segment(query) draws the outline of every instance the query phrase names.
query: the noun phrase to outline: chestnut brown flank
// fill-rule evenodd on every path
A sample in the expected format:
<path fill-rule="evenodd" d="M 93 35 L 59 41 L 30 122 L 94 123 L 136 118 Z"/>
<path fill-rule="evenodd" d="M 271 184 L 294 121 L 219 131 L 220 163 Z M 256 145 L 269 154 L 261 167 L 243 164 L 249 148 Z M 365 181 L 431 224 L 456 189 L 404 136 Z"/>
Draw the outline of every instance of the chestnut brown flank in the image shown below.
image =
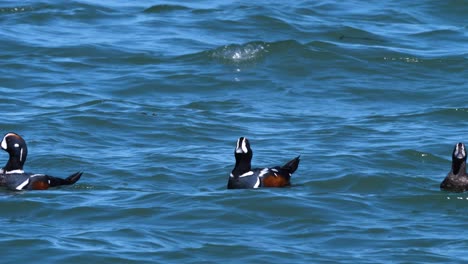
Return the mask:
<path fill-rule="evenodd" d="M 284 176 L 280 174 L 277 174 L 276 176 L 273 174 L 269 174 L 264 176 L 263 177 L 263 186 L 266 187 L 282 187 L 289 186 L 290 184 L 289 180 Z"/>
<path fill-rule="evenodd" d="M 32 189 L 35 190 L 45 190 L 49 188 L 49 184 L 45 182 L 39 181 L 38 182 L 34 182 L 32 185 Z"/>

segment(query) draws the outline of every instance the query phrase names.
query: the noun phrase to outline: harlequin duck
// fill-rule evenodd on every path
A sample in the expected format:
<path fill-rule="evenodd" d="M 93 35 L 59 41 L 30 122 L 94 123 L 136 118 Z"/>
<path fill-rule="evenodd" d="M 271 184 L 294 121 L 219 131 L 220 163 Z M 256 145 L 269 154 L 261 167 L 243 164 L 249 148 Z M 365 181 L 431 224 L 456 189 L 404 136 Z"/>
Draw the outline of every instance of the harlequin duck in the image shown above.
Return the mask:
<path fill-rule="evenodd" d="M 27 157 L 27 148 L 26 143 L 22 137 L 15 133 L 7 133 L 3 138 L 0 145 L 2 149 L 9 153 L 9 159 L 6 165 L 0 171 L 0 186 L 5 186 L 10 189 L 15 190 L 44 190 L 54 186 L 65 185 L 69 185 L 73 184 L 79 180 L 82 174 L 82 172 L 75 173 L 65 179 L 64 179 L 43 174 L 24 173 L 23 167 Z"/>
<path fill-rule="evenodd" d="M 282 166 L 278 166 L 270 168 L 259 168 L 251 169 L 251 161 L 253 154 L 248 139 L 244 137 L 239 137 L 234 153 L 236 161 L 235 166 L 230 175 L 227 186 L 228 189 L 242 189 L 266 187 L 284 187 L 290 185 L 291 174 L 297 170 L 300 160 L 300 156 L 293 159 Z"/>
<path fill-rule="evenodd" d="M 462 142 L 456 144 L 453 151 L 452 156 L 452 166 L 451 170 L 443 181 L 440 185 L 440 188 L 447 191 L 459 192 L 463 192 L 468 190 L 468 176 L 466 170 L 466 162 L 467 158 L 465 146 Z"/>

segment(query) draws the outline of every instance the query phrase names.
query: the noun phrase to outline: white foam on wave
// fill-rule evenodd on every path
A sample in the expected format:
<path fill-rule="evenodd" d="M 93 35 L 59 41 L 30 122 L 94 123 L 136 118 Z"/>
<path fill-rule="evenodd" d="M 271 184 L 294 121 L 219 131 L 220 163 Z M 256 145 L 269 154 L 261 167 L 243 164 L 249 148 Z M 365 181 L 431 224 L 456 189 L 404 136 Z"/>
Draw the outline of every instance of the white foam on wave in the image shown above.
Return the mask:
<path fill-rule="evenodd" d="M 464 197 L 456 196 L 458 197 L 454 197 L 458 200 L 466 200 L 464 199 L 468 200 L 468 197 Z M 447 198 L 446 196 L 447 200 L 451 200 L 451 197 L 447 196 Z"/>
<path fill-rule="evenodd" d="M 268 52 L 267 47 L 268 45 L 264 43 L 249 43 L 240 45 L 236 44 L 228 45 L 222 47 L 218 49 L 213 52 L 213 57 L 231 61 L 236 62 L 242 62 L 257 59 L 261 57 L 267 52 Z"/>

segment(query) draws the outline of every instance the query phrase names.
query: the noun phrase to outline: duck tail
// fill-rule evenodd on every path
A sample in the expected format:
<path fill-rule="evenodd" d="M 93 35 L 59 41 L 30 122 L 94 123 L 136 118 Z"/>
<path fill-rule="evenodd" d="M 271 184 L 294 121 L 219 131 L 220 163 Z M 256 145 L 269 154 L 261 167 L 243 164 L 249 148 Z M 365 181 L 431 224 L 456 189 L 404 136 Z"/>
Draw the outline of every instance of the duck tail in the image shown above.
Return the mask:
<path fill-rule="evenodd" d="M 81 172 L 77 172 L 64 179 L 56 177 L 50 176 L 49 175 L 50 185 L 51 187 L 55 186 L 64 185 L 71 185 L 77 182 L 80 178 L 83 173 L 83 172 L 79 171 Z"/>
<path fill-rule="evenodd" d="M 300 159 L 300 155 L 295 158 L 291 160 L 284 165 L 283 164 L 282 169 L 284 169 L 288 170 L 291 174 L 295 172 L 297 169 L 299 165 Z"/>

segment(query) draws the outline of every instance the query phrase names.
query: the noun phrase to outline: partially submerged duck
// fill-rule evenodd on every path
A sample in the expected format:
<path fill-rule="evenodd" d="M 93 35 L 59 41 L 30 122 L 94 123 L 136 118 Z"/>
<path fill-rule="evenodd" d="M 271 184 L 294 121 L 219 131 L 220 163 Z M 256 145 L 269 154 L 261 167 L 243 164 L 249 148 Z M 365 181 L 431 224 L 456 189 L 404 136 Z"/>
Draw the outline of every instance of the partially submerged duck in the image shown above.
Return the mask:
<path fill-rule="evenodd" d="M 4 186 L 12 190 L 44 190 L 53 187 L 63 185 L 70 185 L 76 183 L 80 178 L 83 172 L 77 172 L 64 179 L 62 178 L 51 176 L 44 174 L 28 173 L 24 172 L 23 168 L 27 157 L 28 152 L 26 142 L 22 137 L 15 133 L 9 133 L 5 134 L 0 145 L 3 150 L 9 153 L 9 158 L 5 166 L 0 171 L 0 186 Z"/>
<path fill-rule="evenodd" d="M 268 187 L 283 187 L 290 186 L 290 179 L 292 174 L 297 170 L 300 160 L 300 156 L 297 157 L 291 160 L 282 166 L 279 166 L 267 168 L 257 168 L 251 169 L 251 162 L 253 154 L 250 144 L 247 138 L 241 136 L 238 140 L 234 153 L 236 161 L 235 166 L 230 175 L 227 186 L 228 189 L 242 189 Z"/>

